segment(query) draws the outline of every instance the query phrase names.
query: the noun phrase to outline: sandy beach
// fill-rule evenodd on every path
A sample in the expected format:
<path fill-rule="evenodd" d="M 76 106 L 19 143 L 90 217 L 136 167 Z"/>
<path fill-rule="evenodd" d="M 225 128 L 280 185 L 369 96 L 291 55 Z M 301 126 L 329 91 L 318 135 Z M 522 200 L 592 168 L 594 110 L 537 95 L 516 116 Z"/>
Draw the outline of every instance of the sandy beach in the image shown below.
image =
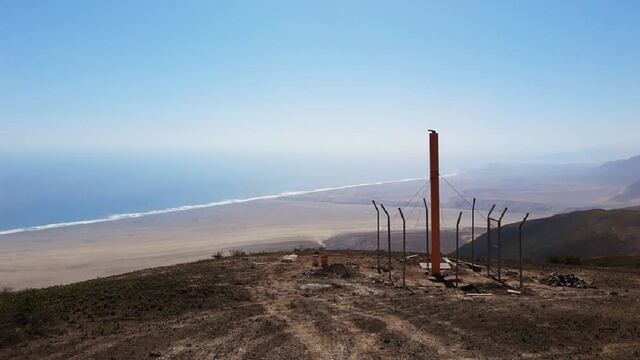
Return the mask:
<path fill-rule="evenodd" d="M 136 269 L 173 264 L 207 258 L 219 251 L 238 249 L 250 250 L 253 245 L 258 251 L 261 244 L 290 243 L 291 247 L 315 244 L 337 233 L 360 230 L 370 225 L 370 210 L 361 205 L 338 205 L 280 200 L 266 200 L 245 204 L 233 205 L 86 225 L 8 235 L 3 236 L 0 257 L 0 285 L 14 288 L 37 287 L 65 283 L 106 276 Z"/>
<path fill-rule="evenodd" d="M 396 208 L 404 205 L 407 223 L 409 250 L 421 250 L 424 213 L 420 205 L 424 190 L 424 179 L 390 184 L 365 186 L 188 210 L 113 221 L 4 235 L 0 236 L 0 286 L 17 289 L 56 285 L 112 275 L 150 267 L 169 265 L 209 258 L 216 253 L 234 250 L 251 251 L 288 250 L 297 247 L 320 247 L 327 241 L 330 248 L 339 249 L 351 248 L 371 250 L 375 220 L 375 211 L 370 201 L 375 198 L 384 201 L 393 218 L 392 224 L 394 244 L 400 241 L 401 222 Z M 442 227 L 452 229 L 459 211 L 464 211 L 462 241 L 469 239 L 470 212 L 455 194 L 444 187 L 441 193 L 447 207 L 443 211 Z M 504 222 L 519 221 L 525 208 L 536 206 L 529 194 L 512 191 L 509 195 L 511 209 Z M 561 204 L 561 190 L 555 189 L 547 193 L 535 192 L 536 202 L 552 199 Z M 443 234 L 443 251 L 453 250 L 453 232 Z M 533 216 L 545 216 L 561 209 L 552 208 L 538 210 Z M 482 233 L 484 224 L 478 216 L 476 234 Z M 381 228 L 386 230 L 386 221 L 382 215 Z M 572 190 L 565 190 L 564 197 L 569 198 Z M 410 204 L 416 208 L 405 207 Z"/>

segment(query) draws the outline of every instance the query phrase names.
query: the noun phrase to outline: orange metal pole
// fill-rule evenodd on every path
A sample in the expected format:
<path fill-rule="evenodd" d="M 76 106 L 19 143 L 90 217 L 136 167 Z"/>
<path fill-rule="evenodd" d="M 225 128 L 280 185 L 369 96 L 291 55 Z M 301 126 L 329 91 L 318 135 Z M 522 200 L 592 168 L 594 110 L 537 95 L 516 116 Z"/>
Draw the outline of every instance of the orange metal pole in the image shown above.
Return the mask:
<path fill-rule="evenodd" d="M 432 130 L 429 130 L 430 160 L 430 172 L 431 194 L 431 203 L 432 207 L 431 211 L 432 237 L 432 252 L 431 256 L 432 262 L 432 272 L 435 276 L 440 274 L 440 264 L 441 260 L 440 245 L 440 215 L 439 170 L 438 133 Z"/>

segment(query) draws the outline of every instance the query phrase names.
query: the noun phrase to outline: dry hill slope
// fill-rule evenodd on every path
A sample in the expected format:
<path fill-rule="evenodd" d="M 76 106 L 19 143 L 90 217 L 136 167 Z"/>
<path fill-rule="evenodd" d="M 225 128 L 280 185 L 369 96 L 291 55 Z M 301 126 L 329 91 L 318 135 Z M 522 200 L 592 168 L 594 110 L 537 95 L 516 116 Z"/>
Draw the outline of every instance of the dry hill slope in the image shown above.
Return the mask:
<path fill-rule="evenodd" d="M 640 357 L 640 273 L 636 270 L 603 270 L 560 267 L 526 268 L 527 293 L 523 296 L 509 295 L 505 289 L 473 272 L 463 271 L 461 275 L 463 283 L 472 283 L 494 296 L 482 297 L 465 296 L 461 290 L 445 288 L 442 283 L 429 281 L 413 261 L 408 263 L 407 290 L 390 285 L 386 273 L 378 274 L 374 268 L 375 260 L 371 253 L 328 252 L 332 265 L 324 269 L 311 267 L 311 252 L 301 252 L 296 263 L 279 262 L 281 254 L 243 255 L 148 270 L 63 286 L 0 295 L 0 358 L 5 359 L 417 359 L 511 359 L 522 357 L 533 359 L 592 359 L 601 358 L 630 359 Z M 597 285 L 599 289 L 569 289 L 540 285 L 535 278 L 540 272 L 572 271 Z M 394 263 L 394 283 L 399 284 L 400 264 L 395 258 Z"/>
<path fill-rule="evenodd" d="M 526 223 L 523 232 L 523 258 L 539 261 L 547 260 L 550 256 L 571 256 L 583 258 L 640 254 L 640 211 L 631 209 L 603 210 L 597 210 L 579 211 L 565 214 L 561 214 L 546 218 L 532 220 Z M 518 259 L 518 223 L 503 226 L 502 234 L 502 256 L 506 259 Z M 475 241 L 476 256 L 487 256 L 487 237 L 485 233 Z M 471 256 L 471 244 L 467 244 L 460 249 L 461 256 Z M 492 229 L 492 241 L 495 245 L 497 235 L 497 229 Z"/>

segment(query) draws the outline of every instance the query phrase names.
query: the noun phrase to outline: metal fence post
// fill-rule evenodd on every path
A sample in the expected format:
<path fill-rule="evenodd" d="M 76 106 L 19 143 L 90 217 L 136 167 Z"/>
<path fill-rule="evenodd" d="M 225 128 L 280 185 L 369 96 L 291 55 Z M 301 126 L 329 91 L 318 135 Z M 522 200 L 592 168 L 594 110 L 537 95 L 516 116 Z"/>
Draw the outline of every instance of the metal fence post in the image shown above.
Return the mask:
<path fill-rule="evenodd" d="M 389 214 L 383 204 L 381 204 L 381 206 L 387 217 L 387 224 L 388 244 L 388 265 L 389 279 L 391 283 L 392 285 L 393 283 L 391 272 L 391 241 L 390 218 Z"/>
<path fill-rule="evenodd" d="M 459 279 L 459 227 L 462 215 L 462 211 L 461 213 L 460 211 L 456 226 L 456 288 L 458 287 Z"/>
<path fill-rule="evenodd" d="M 379 210 L 375 201 L 373 199 L 372 202 L 374 206 L 377 213 L 377 253 L 376 251 L 377 259 L 377 270 L 379 274 L 381 273 L 380 266 L 380 215 Z"/>
<path fill-rule="evenodd" d="M 475 209 L 476 199 L 474 196 L 472 203 L 472 218 L 471 216 L 472 223 L 472 227 L 471 250 L 471 256 L 472 270 L 476 271 L 475 270 Z"/>
<path fill-rule="evenodd" d="M 426 236 L 426 253 L 427 269 L 427 273 L 431 272 L 430 271 L 430 259 L 429 252 L 430 254 L 429 245 L 429 212 L 426 200 L 427 199 L 423 198 L 423 202 L 425 207 L 425 216 Z"/>
<path fill-rule="evenodd" d="M 522 229 L 524 224 L 529 216 L 529 213 L 527 213 L 522 221 L 519 226 L 519 288 L 522 289 L 523 285 L 523 279 L 522 260 Z"/>
<path fill-rule="evenodd" d="M 506 206 L 498 220 L 498 237 L 497 241 L 498 249 L 497 259 L 498 263 L 498 281 L 502 282 L 501 281 L 501 232 L 501 228 L 502 220 L 504 216 L 508 209 Z"/>
<path fill-rule="evenodd" d="M 401 208 L 397 208 L 401 216 L 403 223 L 403 241 L 402 245 L 403 251 L 403 256 L 402 261 L 403 265 L 402 280 L 402 287 L 406 287 L 405 279 L 406 275 L 406 223 L 404 215 Z"/>
<path fill-rule="evenodd" d="M 487 216 L 487 251 L 488 249 L 487 256 L 487 277 L 490 277 L 491 255 L 491 214 L 495 208 L 496 204 L 493 204 Z"/>

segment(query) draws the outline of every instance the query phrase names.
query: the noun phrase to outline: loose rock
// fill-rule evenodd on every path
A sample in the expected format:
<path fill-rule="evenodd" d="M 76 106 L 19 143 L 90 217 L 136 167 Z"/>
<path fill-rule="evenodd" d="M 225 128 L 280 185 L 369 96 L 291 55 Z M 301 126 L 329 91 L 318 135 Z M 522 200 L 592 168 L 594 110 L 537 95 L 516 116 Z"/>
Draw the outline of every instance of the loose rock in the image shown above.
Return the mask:
<path fill-rule="evenodd" d="M 588 282 L 580 278 L 573 274 L 564 274 L 552 273 L 549 275 L 540 277 L 540 282 L 547 285 L 568 287 L 577 288 L 596 288 L 592 282 Z"/>

